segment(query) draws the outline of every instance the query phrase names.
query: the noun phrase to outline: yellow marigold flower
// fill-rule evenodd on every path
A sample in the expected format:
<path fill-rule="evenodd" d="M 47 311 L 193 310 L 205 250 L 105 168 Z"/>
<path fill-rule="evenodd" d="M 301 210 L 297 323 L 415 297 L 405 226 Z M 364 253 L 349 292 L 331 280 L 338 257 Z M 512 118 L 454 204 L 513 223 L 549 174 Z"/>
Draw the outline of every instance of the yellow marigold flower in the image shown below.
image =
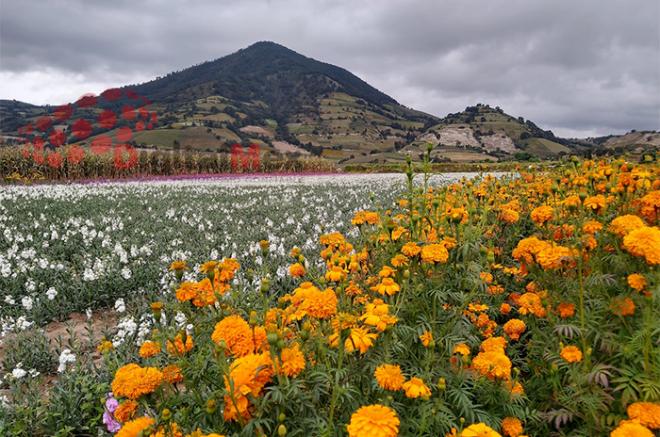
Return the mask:
<path fill-rule="evenodd" d="M 509 437 L 516 437 L 520 436 L 523 432 L 523 428 L 522 423 L 519 418 L 511 417 L 505 417 L 502 421 L 501 425 L 503 434 Z"/>
<path fill-rule="evenodd" d="M 293 263 L 289 268 L 289 274 L 293 277 L 301 277 L 305 275 L 306 271 L 305 267 L 300 263 Z"/>
<path fill-rule="evenodd" d="M 345 279 L 346 277 L 346 273 L 344 269 L 339 266 L 334 266 L 329 270 L 327 271 L 325 275 L 325 279 L 328 281 L 335 282 L 339 282 Z"/>
<path fill-rule="evenodd" d="M 660 264 L 660 229 L 656 227 L 649 227 L 645 226 L 634 230 L 629 233 L 624 237 L 623 244 L 624 249 L 633 255 L 636 256 L 645 258 L 647 264 L 654 265 Z"/>
<path fill-rule="evenodd" d="M 160 353 L 161 349 L 161 344 L 150 340 L 144 342 L 141 346 L 139 350 L 139 355 L 143 358 L 147 358 L 152 357 Z"/>
<path fill-rule="evenodd" d="M 395 241 L 399 240 L 402 236 L 406 235 L 410 232 L 405 228 L 401 226 L 397 226 L 392 232 L 392 240 Z"/>
<path fill-rule="evenodd" d="M 641 292 L 646 288 L 647 284 L 646 278 L 642 275 L 637 273 L 634 273 L 627 276 L 627 282 L 629 286 L 637 291 Z"/>
<path fill-rule="evenodd" d="M 630 297 L 616 297 L 611 300 L 610 308 L 615 315 L 622 316 L 629 316 L 635 314 L 635 305 Z"/>
<path fill-rule="evenodd" d="M 142 432 L 154 424 L 155 420 L 152 418 L 144 416 L 125 423 L 115 436 L 116 437 L 138 437 Z"/>
<path fill-rule="evenodd" d="M 588 197 L 584 200 L 583 206 L 587 209 L 597 213 L 605 209 L 607 201 L 605 197 L 601 194 L 596 195 Z"/>
<path fill-rule="evenodd" d="M 566 346 L 561 349 L 560 355 L 564 360 L 570 363 L 579 362 L 582 360 L 582 353 L 578 347 L 570 345 L 571 346 Z"/>
<path fill-rule="evenodd" d="M 398 254 L 395 256 L 390 260 L 392 265 L 395 267 L 400 267 L 408 264 L 409 262 L 409 258 L 402 254 Z"/>
<path fill-rule="evenodd" d="M 431 395 L 431 391 L 421 378 L 414 377 L 402 384 L 402 388 L 405 392 L 406 397 L 411 398 L 419 398 L 428 399 Z"/>
<path fill-rule="evenodd" d="M 411 258 L 417 255 L 421 252 L 421 248 L 415 243 L 411 242 L 404 244 L 402 248 L 401 249 L 401 253 L 406 256 Z"/>
<path fill-rule="evenodd" d="M 388 326 L 395 324 L 399 320 L 394 316 L 389 313 L 389 305 L 385 303 L 380 299 L 376 299 L 372 302 L 365 305 L 365 313 L 358 319 L 367 325 L 376 327 L 378 331 L 382 332 L 386 330 Z"/>
<path fill-rule="evenodd" d="M 337 231 L 333 233 L 326 234 L 319 236 L 319 240 L 322 245 L 329 246 L 337 246 L 341 245 L 345 243 L 345 239 L 343 235 Z"/>
<path fill-rule="evenodd" d="M 217 265 L 218 265 L 218 261 L 212 260 L 211 260 L 202 264 L 199 269 L 201 273 L 207 274 L 214 271 Z"/>
<path fill-rule="evenodd" d="M 193 347 L 193 340 L 191 335 L 185 335 L 185 341 L 184 338 L 184 334 L 178 333 L 175 337 L 173 341 L 168 340 L 166 343 L 167 352 L 172 355 L 183 355 L 190 351 Z"/>
<path fill-rule="evenodd" d="M 198 287 L 196 282 L 191 282 L 187 281 L 180 284 L 179 288 L 177 289 L 175 294 L 177 299 L 181 302 L 189 301 L 198 296 Z"/>
<path fill-rule="evenodd" d="M 540 296 L 536 293 L 531 292 L 527 292 L 520 296 L 517 303 L 519 306 L 519 310 L 520 314 L 525 315 L 530 313 L 538 317 L 545 317 L 546 311 L 542 304 Z"/>
<path fill-rule="evenodd" d="M 634 421 L 622 421 L 617 428 L 610 433 L 610 437 L 654 437 L 654 433 L 644 426 Z"/>
<path fill-rule="evenodd" d="M 382 278 L 392 277 L 396 274 L 396 270 L 386 265 L 382 267 L 382 268 L 379 272 L 378 276 Z"/>
<path fill-rule="evenodd" d="M 430 244 L 422 247 L 421 252 L 421 257 L 423 262 L 430 263 L 443 263 L 447 262 L 449 254 L 447 250 L 443 244 Z"/>
<path fill-rule="evenodd" d="M 384 389 L 387 390 L 397 391 L 401 389 L 405 380 L 399 365 L 384 364 L 379 366 L 375 370 L 374 375 L 379 386 Z"/>
<path fill-rule="evenodd" d="M 263 388 L 271 379 L 273 375 L 273 369 L 272 362 L 268 353 L 263 353 L 259 354 L 249 354 L 236 359 L 230 366 L 229 376 L 224 378 L 225 385 L 225 389 L 229 394 L 225 396 L 225 420 L 233 420 L 237 418 L 239 413 L 245 417 L 249 416 L 247 395 L 249 394 L 255 397 L 259 396 Z M 237 401 L 238 406 L 235 406 L 233 401 Z"/>
<path fill-rule="evenodd" d="M 424 347 L 429 347 L 433 341 L 433 336 L 431 332 L 429 331 L 424 331 L 419 337 Z"/>
<path fill-rule="evenodd" d="M 183 381 L 183 375 L 181 369 L 176 365 L 169 365 L 164 367 L 162 373 L 163 371 L 163 379 L 167 382 L 171 384 L 175 384 Z"/>
<path fill-rule="evenodd" d="M 526 328 L 526 324 L 522 320 L 516 319 L 511 319 L 503 325 L 503 329 L 506 334 L 513 340 L 518 340 L 521 334 L 525 332 Z"/>
<path fill-rule="evenodd" d="M 171 263 L 169 269 L 171 271 L 180 271 L 187 270 L 189 269 L 186 261 L 184 260 L 176 260 Z"/>
<path fill-rule="evenodd" d="M 657 222 L 659 217 L 660 211 L 660 190 L 655 190 L 648 193 L 640 199 L 641 206 L 640 213 L 648 222 L 652 224 Z M 656 178 L 656 183 L 658 180 Z"/>
<path fill-rule="evenodd" d="M 660 403 L 646 402 L 636 402 L 631 404 L 627 408 L 627 413 L 630 419 L 634 420 L 651 429 L 660 429 Z"/>
<path fill-rule="evenodd" d="M 505 349 L 507 344 L 506 338 L 497 336 L 499 337 L 491 337 L 483 341 L 480 346 L 480 350 L 484 352 L 498 352 L 505 353 Z"/>
<path fill-rule="evenodd" d="M 375 288 L 378 293 L 382 295 L 386 295 L 391 296 L 395 294 L 400 291 L 400 287 L 393 279 L 389 277 L 385 277 Z"/>
<path fill-rule="evenodd" d="M 471 425 L 466 428 L 461 432 L 460 437 L 503 437 L 499 433 L 494 430 L 483 423 L 480 423 Z"/>
<path fill-rule="evenodd" d="M 350 422 L 347 426 L 348 437 L 397 437 L 399 430 L 400 421 L 395 411 L 391 408 L 383 405 L 376 404 L 359 408 L 356 412 L 352 414 Z"/>
<path fill-rule="evenodd" d="M 492 351 L 490 352 L 481 352 L 472 360 L 472 366 L 478 373 L 491 379 L 496 379 L 496 378 L 508 380 L 511 376 L 511 370 L 512 364 L 509 358 L 503 353 L 499 351 Z"/>
<path fill-rule="evenodd" d="M 152 393 L 159 387 L 163 380 L 163 375 L 161 371 L 153 367 L 142 367 L 136 364 L 132 363 L 123 366 L 117 370 L 111 385 L 112 391 L 116 397 L 126 397 L 130 399 L 136 399 L 144 395 Z"/>
<path fill-rule="evenodd" d="M 508 208 L 503 208 L 500 212 L 498 217 L 502 221 L 506 223 L 511 224 L 518 222 L 519 218 L 519 212 L 515 210 Z"/>
<path fill-rule="evenodd" d="M 345 342 L 344 346 L 346 351 L 350 353 L 357 349 L 362 353 L 366 353 L 369 348 L 373 345 L 373 340 L 377 339 L 377 334 L 371 333 L 366 329 L 358 327 L 359 328 L 352 328 L 348 337 Z"/>
<path fill-rule="evenodd" d="M 113 413 L 113 415 L 117 421 L 123 423 L 127 422 L 133 418 L 138 407 L 138 402 L 129 399 L 119 404 Z"/>
<path fill-rule="evenodd" d="M 589 220 L 583 224 L 582 229 L 585 233 L 593 235 L 594 234 L 599 231 L 603 229 L 603 224 L 595 220 Z"/>
<path fill-rule="evenodd" d="M 461 343 L 457 344 L 453 347 L 452 354 L 460 354 L 464 356 L 469 356 L 471 352 L 469 346 L 464 343 Z"/>
<path fill-rule="evenodd" d="M 97 351 L 100 353 L 105 353 L 113 349 L 114 346 L 112 342 L 107 340 L 102 340 L 97 347 Z"/>
<path fill-rule="evenodd" d="M 487 272 L 480 272 L 480 276 L 481 280 L 485 282 L 487 284 L 491 284 L 493 281 L 493 276 L 491 273 Z"/>
<path fill-rule="evenodd" d="M 238 315 L 231 315 L 226 317 L 215 325 L 215 329 L 211 337 L 214 342 L 219 345 L 223 342 L 227 352 L 235 357 L 241 357 L 253 353 L 255 349 L 253 332 L 248 323 Z"/>
<path fill-rule="evenodd" d="M 552 219 L 554 214 L 554 210 L 552 207 L 545 205 L 534 208 L 530 214 L 531 218 L 537 225 L 541 226 Z"/>
<path fill-rule="evenodd" d="M 298 343 L 294 343 L 294 346 L 283 348 L 281 352 L 281 364 L 278 371 L 289 377 L 294 377 L 301 373 L 305 368 L 306 362 L 303 354 Z"/>
<path fill-rule="evenodd" d="M 624 215 L 615 218 L 609 225 L 609 231 L 621 237 L 623 237 L 632 231 L 641 228 L 645 226 L 644 221 L 639 217 L 635 215 Z"/>

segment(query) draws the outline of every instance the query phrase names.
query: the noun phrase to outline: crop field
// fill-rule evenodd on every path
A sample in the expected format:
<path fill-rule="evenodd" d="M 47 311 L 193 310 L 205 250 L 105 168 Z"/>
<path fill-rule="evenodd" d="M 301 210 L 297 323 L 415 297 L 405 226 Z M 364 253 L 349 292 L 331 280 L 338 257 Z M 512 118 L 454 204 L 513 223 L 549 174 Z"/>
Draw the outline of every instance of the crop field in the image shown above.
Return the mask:
<path fill-rule="evenodd" d="M 571 436 L 652 437 L 660 428 L 660 271 L 660 166 L 653 162 L 631 163 L 621 160 L 581 161 L 577 159 L 551 167 L 529 167 L 512 174 L 415 174 L 409 160 L 404 174 L 243 177 L 112 183 L 0 187 L 0 317 L 3 325 L 0 349 L 0 435 L 156 437 L 320 436 L 379 437 L 416 436 L 474 437 Z M 428 151 L 422 169 L 431 169 Z"/>

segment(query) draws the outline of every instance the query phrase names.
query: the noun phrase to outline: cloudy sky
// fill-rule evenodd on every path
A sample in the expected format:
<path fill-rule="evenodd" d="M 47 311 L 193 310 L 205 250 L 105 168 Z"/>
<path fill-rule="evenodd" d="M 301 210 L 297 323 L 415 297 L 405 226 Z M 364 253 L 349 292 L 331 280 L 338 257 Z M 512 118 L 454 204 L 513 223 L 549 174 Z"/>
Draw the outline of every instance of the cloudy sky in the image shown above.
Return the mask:
<path fill-rule="evenodd" d="M 221 57 L 259 40 L 272 40 L 316 59 L 342 66 L 407 106 L 441 116 L 479 102 L 502 107 L 508 114 L 525 117 L 563 136 L 587 136 L 626 132 L 631 129 L 660 129 L 660 2 L 656 0 L 463 0 L 448 1 L 357 0 L 184 0 L 178 1 L 136 0 L 0 0 L 0 97 L 53 105 L 74 100 L 84 93 L 101 91 L 109 87 L 140 82 L 201 62 Z"/>

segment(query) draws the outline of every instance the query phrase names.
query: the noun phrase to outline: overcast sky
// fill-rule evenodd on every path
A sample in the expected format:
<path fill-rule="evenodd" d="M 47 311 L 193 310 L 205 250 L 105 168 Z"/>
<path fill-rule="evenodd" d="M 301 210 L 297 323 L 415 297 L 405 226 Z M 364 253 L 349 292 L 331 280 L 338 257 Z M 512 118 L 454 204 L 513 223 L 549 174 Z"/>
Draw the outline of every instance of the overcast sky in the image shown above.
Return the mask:
<path fill-rule="evenodd" d="M 660 129 L 660 0 L 457 0 L 453 1 L 345 0 L 233 0 L 144 1 L 130 0 L 0 0 L 0 97 L 42 104 L 59 104 L 74 100 L 86 92 L 97 93 L 109 87 L 145 81 L 178 69 L 223 56 L 260 40 L 272 40 L 310 57 L 344 67 L 403 104 L 441 117 L 479 102 L 502 107 L 508 114 L 525 117 L 562 136 L 586 136 L 625 132 L 631 129 Z"/>

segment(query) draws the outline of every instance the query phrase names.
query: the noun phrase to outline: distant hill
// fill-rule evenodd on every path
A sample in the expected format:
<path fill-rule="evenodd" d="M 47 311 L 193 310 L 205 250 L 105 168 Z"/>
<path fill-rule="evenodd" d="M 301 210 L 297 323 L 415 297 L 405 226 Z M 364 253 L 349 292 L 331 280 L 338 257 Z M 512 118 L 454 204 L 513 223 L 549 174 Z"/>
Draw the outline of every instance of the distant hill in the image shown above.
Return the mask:
<path fill-rule="evenodd" d="M 127 87 L 152 101 L 150 108 L 158 113 L 158 122 L 153 129 L 137 133 L 132 140 L 136 146 L 164 149 L 191 149 L 203 151 L 228 151 L 233 143 L 256 143 L 274 154 L 313 154 L 346 163 L 364 163 L 404 160 L 407 153 L 417 158 L 428 142 L 434 145 L 433 157 L 437 160 L 490 160 L 520 158 L 551 158 L 564 154 L 594 150 L 612 150 L 623 146 L 618 143 L 610 149 L 615 139 L 566 140 L 540 128 L 531 121 L 506 115 L 501 109 L 479 104 L 441 118 L 405 107 L 345 69 L 309 58 L 273 42 L 259 42 L 227 56 L 172 73 L 149 82 Z M 53 111 L 50 106 L 37 106 L 3 99 L 0 103 L 0 133 L 14 137 L 19 126 Z M 97 112 L 88 109 L 75 112 L 73 118 L 83 116 L 93 119 Z M 102 128 L 95 128 L 93 135 L 105 133 Z M 627 143 L 627 137 L 618 142 Z"/>

